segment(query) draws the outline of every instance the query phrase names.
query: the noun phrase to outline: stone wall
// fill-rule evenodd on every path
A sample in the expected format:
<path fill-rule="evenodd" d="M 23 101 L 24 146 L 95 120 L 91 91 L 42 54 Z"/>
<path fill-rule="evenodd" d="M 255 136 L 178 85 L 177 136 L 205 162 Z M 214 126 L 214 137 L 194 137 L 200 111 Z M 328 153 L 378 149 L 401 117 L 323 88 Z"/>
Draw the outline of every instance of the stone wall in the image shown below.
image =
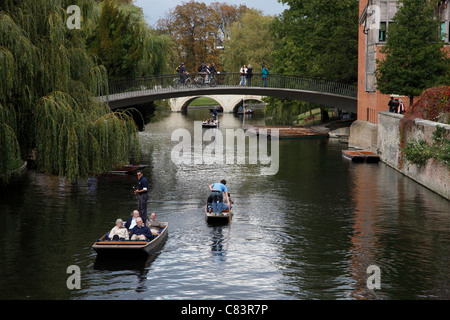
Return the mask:
<path fill-rule="evenodd" d="M 360 120 L 355 120 L 350 127 L 349 144 L 349 148 L 362 149 L 376 153 L 377 151 L 377 125 L 369 122 Z"/>
<path fill-rule="evenodd" d="M 432 159 L 428 160 L 425 166 L 419 166 L 409 163 L 406 159 L 401 161 L 400 144 L 400 121 L 403 117 L 402 115 L 388 112 L 378 112 L 378 124 L 374 124 L 366 121 L 357 120 L 350 126 L 349 147 L 351 148 L 367 150 L 378 154 L 383 162 L 419 183 L 450 200 L 450 171 L 447 165 Z M 433 141 L 433 135 L 437 125 L 446 127 L 450 131 L 450 125 L 425 120 L 417 119 L 410 133 L 409 130 L 406 137 L 408 139 L 424 140 L 431 144 Z"/>
<path fill-rule="evenodd" d="M 383 112 L 378 112 L 378 119 L 377 142 L 377 149 L 382 161 L 416 181 L 448 199 L 450 199 L 450 171 L 446 165 L 433 159 L 428 160 L 424 166 L 419 166 L 410 163 L 406 160 L 401 161 L 400 156 L 400 129 L 399 124 L 403 116 L 398 114 Z M 446 127 L 450 131 L 450 125 L 443 124 L 430 121 L 417 119 L 413 127 L 412 131 L 407 133 L 407 139 L 413 138 L 417 140 L 423 139 L 429 143 L 432 143 L 433 135 L 437 125 Z"/>

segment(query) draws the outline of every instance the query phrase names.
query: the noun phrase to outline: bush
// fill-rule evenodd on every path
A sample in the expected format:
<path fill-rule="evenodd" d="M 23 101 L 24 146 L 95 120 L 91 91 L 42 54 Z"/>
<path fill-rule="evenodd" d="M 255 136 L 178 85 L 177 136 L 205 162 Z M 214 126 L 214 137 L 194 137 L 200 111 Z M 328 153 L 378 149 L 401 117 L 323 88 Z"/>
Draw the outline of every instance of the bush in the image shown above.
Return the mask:
<path fill-rule="evenodd" d="M 432 158 L 432 149 L 425 140 L 421 140 L 417 141 L 418 140 L 413 139 L 406 144 L 403 150 L 406 159 L 410 162 L 417 165 L 421 166 L 425 165 L 426 161 Z"/>

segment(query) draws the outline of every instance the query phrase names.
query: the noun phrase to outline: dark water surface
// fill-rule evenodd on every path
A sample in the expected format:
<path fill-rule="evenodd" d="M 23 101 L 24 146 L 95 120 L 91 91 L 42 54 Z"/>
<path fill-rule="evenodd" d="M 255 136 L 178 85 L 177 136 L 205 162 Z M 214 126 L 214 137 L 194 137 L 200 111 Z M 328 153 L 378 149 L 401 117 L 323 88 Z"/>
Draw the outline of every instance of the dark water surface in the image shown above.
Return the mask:
<path fill-rule="evenodd" d="M 103 176 L 69 186 L 62 179 L 31 172 L 0 191 L 0 217 L 3 227 L 0 235 L 0 299 L 427 299 L 450 299 L 450 202 L 383 164 L 354 164 L 342 158 L 341 151 L 346 146 L 334 140 L 280 140 L 280 166 L 278 174 L 271 176 L 260 176 L 260 165 L 241 164 L 188 166 L 176 165 L 171 161 L 171 152 L 176 143 L 171 141 L 171 132 L 182 127 L 193 133 L 193 121 L 209 117 L 207 110 L 191 110 L 187 115 L 175 114 L 160 122 L 147 125 L 141 136 L 142 162 L 150 166 L 143 171 L 150 184 L 149 212 L 156 211 L 159 219 L 170 223 L 168 240 L 160 252 L 144 261 L 111 262 L 98 259 L 91 247 L 94 241 L 114 226 L 116 218 L 126 219 L 138 203 L 131 189 L 136 185 L 136 176 Z M 208 184 L 226 178 L 234 203 L 234 218 L 231 226 L 211 227 L 205 223 L 203 206 L 208 194 Z M 81 290 L 69 290 L 66 285 L 69 265 L 77 265 L 81 271 Z M 377 265 L 381 271 L 381 290 L 367 289 L 367 267 Z M 225 113 L 222 117 L 222 130 L 240 127 L 240 118 Z M 247 123 L 263 123 L 262 117 L 255 114 Z"/>

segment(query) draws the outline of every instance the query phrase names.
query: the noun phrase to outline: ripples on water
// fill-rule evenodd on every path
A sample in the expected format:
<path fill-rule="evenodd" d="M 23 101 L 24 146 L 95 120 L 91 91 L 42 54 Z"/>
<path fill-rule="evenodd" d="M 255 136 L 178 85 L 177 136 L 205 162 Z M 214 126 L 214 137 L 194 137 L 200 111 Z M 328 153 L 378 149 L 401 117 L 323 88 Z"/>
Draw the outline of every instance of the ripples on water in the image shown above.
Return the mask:
<path fill-rule="evenodd" d="M 170 222 L 168 239 L 161 251 L 143 261 L 110 262 L 97 259 L 91 248 L 93 242 L 112 227 L 119 216 L 124 220 L 137 204 L 131 188 L 136 185 L 136 176 L 115 177 L 105 176 L 84 181 L 75 186 L 67 185 L 63 179 L 46 176 L 32 172 L 0 193 L 0 216 L 7 229 L 1 236 L 0 255 L 2 259 L 0 285 L 9 287 L 9 291 L 0 293 L 1 298 L 62 299 L 350 299 L 449 298 L 450 214 L 449 202 L 384 165 L 367 165 L 353 164 L 342 159 L 340 151 L 344 146 L 332 140 L 306 140 L 284 141 L 280 142 L 280 172 L 274 176 L 259 176 L 259 165 L 179 166 L 172 163 L 170 153 L 175 143 L 170 140 L 171 133 L 180 127 L 193 131 L 192 121 L 206 117 L 200 110 L 187 115 L 173 114 L 162 122 L 148 125 L 141 135 L 142 162 L 150 165 L 144 172 L 150 184 L 149 212 L 156 211 L 160 220 Z M 208 184 L 226 178 L 234 203 L 234 217 L 231 226 L 211 227 L 205 223 L 203 206 L 208 194 Z M 377 292 L 366 288 L 366 268 L 372 264 L 378 265 L 382 271 L 382 289 Z M 82 274 L 82 290 L 69 291 L 66 287 L 66 268 L 73 264 L 80 266 Z M 239 120 L 232 115 L 223 115 L 224 128 L 239 127 Z"/>

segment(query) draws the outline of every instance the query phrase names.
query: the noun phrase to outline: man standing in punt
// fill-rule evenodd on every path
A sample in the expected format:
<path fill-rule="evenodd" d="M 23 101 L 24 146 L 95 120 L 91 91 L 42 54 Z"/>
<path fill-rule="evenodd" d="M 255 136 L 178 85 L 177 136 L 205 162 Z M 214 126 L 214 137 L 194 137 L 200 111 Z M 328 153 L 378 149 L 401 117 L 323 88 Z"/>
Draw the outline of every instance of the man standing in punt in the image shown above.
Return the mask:
<path fill-rule="evenodd" d="M 221 180 L 221 182 L 212 184 L 209 187 L 211 192 L 212 200 L 213 200 L 212 205 L 214 214 L 220 214 L 222 213 L 223 205 L 223 193 L 225 193 L 227 203 L 229 208 L 231 207 L 227 189 L 226 184 L 226 180 Z"/>
<path fill-rule="evenodd" d="M 137 174 L 139 180 L 138 187 L 134 192 L 135 194 L 139 196 L 138 207 L 139 214 L 142 219 L 144 223 L 144 225 L 147 220 L 147 212 L 148 190 L 148 183 L 146 179 L 143 175 L 141 171 L 140 170 Z"/>

